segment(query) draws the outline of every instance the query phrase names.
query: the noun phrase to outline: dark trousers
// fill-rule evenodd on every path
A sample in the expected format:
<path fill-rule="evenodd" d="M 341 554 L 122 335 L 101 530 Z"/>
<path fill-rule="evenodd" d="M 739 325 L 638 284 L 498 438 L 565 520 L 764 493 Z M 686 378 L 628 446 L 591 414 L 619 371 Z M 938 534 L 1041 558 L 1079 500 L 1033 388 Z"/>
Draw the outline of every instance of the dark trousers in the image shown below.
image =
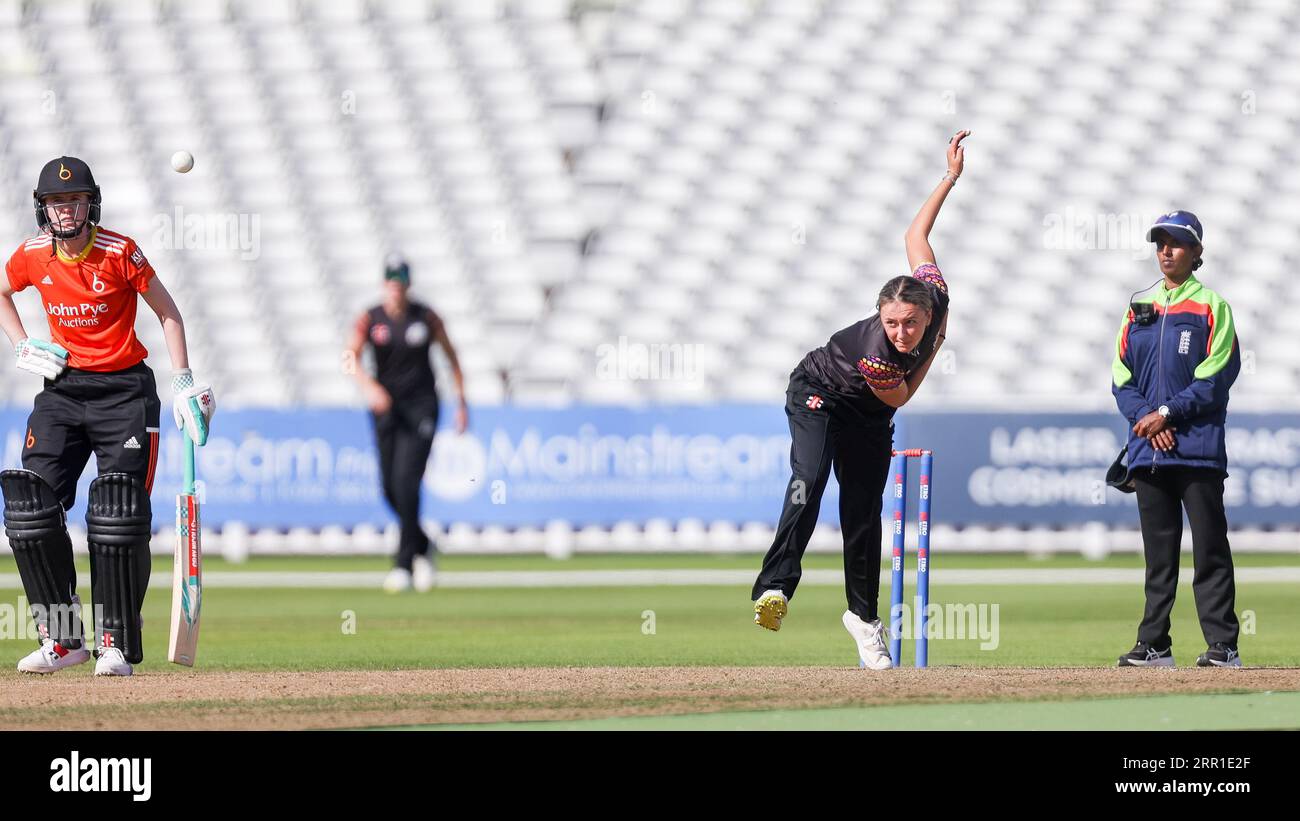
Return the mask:
<path fill-rule="evenodd" d="M 1191 527 L 1194 564 L 1193 591 L 1204 638 L 1208 645 L 1220 642 L 1236 648 L 1240 627 L 1235 612 L 1235 582 L 1224 507 L 1224 476 L 1215 470 L 1181 467 L 1164 467 L 1154 470 L 1134 470 L 1146 564 L 1145 609 L 1137 639 L 1162 649 L 1170 644 L 1170 616 L 1176 595 L 1184 509 Z"/>
<path fill-rule="evenodd" d="M 400 529 L 399 546 L 394 566 L 410 570 L 415 557 L 431 553 L 433 545 L 420 524 L 420 492 L 426 466 L 431 450 L 439 412 L 437 401 L 402 401 L 394 398 L 394 404 L 386 414 L 372 416 L 379 453 L 383 492 L 387 502 L 399 519 Z"/>
<path fill-rule="evenodd" d="M 139 479 L 148 494 L 152 487 L 159 449 L 160 403 L 152 370 L 143 363 L 115 372 L 94 372 L 68 368 L 56 381 L 46 380 L 44 390 L 36 396 L 22 451 L 22 465 L 47 481 L 66 511 L 74 504 L 77 483 L 92 453 L 96 457 L 98 475 L 124 473 Z M 120 606 L 133 606 L 136 614 L 142 608 L 150 573 L 149 542 L 146 536 L 135 548 L 135 561 L 125 570 L 132 578 L 128 588 L 135 591 L 135 602 L 128 604 L 122 599 Z M 105 618 L 117 624 L 139 620 L 112 610 L 116 605 L 94 548 L 90 554 L 93 602 L 106 608 Z M 61 544 L 51 547 L 64 555 L 46 557 L 62 578 L 55 579 L 56 585 L 77 588 L 70 542 L 64 537 Z M 127 648 L 128 661 L 140 662 L 139 648 Z M 104 630 L 96 620 L 96 641 L 102 641 Z M 30 601 L 39 602 L 37 591 L 27 590 Z M 115 634 L 119 643 L 123 640 L 120 626 Z M 127 579 L 114 577 L 119 584 L 128 585 Z M 144 515 L 150 514 L 146 497 Z"/>
<path fill-rule="evenodd" d="M 23 467 L 42 476 L 51 486 L 66 510 L 74 505 L 77 482 L 92 453 L 96 456 L 98 474 L 126 473 L 138 478 L 150 491 L 158 454 L 160 403 L 152 370 L 142 362 L 128 369 L 103 373 L 69 369 L 55 381 L 46 380 L 44 390 L 36 396 L 29 420 L 22 456 Z"/>
<path fill-rule="evenodd" d="M 866 621 L 877 619 L 882 539 L 882 499 L 892 456 L 892 426 L 888 418 L 865 412 L 850 401 L 830 397 L 796 369 L 787 392 L 786 412 L 791 433 L 791 475 L 772 545 L 766 555 L 751 595 L 754 600 L 767 590 L 779 589 L 792 598 L 801 577 L 801 560 L 816 523 L 825 486 L 832 469 L 840 486 L 840 516 L 844 547 L 845 580 L 848 609 Z"/>

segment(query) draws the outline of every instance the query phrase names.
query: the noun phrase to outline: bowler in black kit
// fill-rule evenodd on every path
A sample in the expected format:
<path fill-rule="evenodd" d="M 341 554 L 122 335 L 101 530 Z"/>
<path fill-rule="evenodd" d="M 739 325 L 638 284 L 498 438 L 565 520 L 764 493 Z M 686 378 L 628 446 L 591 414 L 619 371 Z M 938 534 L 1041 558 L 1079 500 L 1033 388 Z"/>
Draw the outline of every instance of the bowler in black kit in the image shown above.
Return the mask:
<path fill-rule="evenodd" d="M 936 263 L 928 238 L 938 212 L 964 167 L 963 139 L 970 133 L 962 130 L 950 140 L 947 150 L 948 170 L 915 217 L 904 238 L 911 274 L 890 279 L 878 293 L 877 313 L 835 333 L 826 345 L 810 352 L 792 372 L 786 398 L 786 411 L 792 438 L 790 479 L 774 538 L 752 590 L 756 625 L 778 631 L 801 577 L 801 559 L 815 527 L 823 492 L 832 469 L 840 486 L 840 516 L 844 550 L 847 609 L 841 621 L 857 643 L 861 665 L 877 670 L 892 666 L 886 639 L 888 630 L 878 617 L 882 499 L 893 451 L 893 414 L 918 391 L 945 336 L 949 303 L 948 286 Z"/>

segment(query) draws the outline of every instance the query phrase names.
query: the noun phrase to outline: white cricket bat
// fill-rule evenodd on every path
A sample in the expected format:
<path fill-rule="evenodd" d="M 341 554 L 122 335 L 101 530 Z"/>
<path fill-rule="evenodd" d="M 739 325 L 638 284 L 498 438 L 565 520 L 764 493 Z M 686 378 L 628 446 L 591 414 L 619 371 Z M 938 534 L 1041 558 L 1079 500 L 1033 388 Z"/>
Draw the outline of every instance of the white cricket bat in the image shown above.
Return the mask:
<path fill-rule="evenodd" d="M 174 663 L 192 667 L 195 661 L 200 623 L 201 589 L 201 532 L 198 497 L 195 492 L 195 460 L 194 443 L 187 434 L 183 434 L 186 446 L 185 481 L 182 493 L 176 497 L 176 539 L 174 555 L 173 593 L 168 660 Z"/>

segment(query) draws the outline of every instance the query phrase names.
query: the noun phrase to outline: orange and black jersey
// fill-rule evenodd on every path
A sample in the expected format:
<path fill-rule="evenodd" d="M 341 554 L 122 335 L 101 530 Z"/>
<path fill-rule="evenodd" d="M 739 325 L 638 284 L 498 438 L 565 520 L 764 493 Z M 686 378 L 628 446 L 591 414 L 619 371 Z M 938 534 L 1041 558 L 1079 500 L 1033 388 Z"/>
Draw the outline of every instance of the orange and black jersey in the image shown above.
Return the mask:
<path fill-rule="evenodd" d="M 68 367 L 87 371 L 106 372 L 127 369 L 142 361 L 149 353 L 136 336 L 134 329 L 139 294 L 147 292 L 155 272 L 133 239 L 115 232 L 94 226 L 88 245 L 75 259 L 57 251 L 49 234 L 27 239 L 6 262 L 8 284 L 15 293 L 33 285 L 40 293 L 52 340 L 69 351 Z"/>
<path fill-rule="evenodd" d="M 922 364 L 932 353 L 949 306 L 948 287 L 938 267 L 932 261 L 917 266 L 911 275 L 925 284 L 933 304 L 932 319 L 916 349 L 910 353 L 900 353 L 888 338 L 877 313 L 835 333 L 825 345 L 808 353 L 800 365 L 813 381 L 832 394 L 865 402 L 867 409 L 892 415 L 895 410 L 876 397 L 872 389 L 889 390 L 898 387 L 910 373 Z"/>

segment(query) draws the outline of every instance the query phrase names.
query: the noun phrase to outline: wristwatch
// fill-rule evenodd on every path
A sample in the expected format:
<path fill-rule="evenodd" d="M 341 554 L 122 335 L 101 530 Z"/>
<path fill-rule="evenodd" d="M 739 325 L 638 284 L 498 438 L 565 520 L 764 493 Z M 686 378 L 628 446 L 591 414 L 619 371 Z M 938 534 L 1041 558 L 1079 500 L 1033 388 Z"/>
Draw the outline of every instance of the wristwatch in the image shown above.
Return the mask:
<path fill-rule="evenodd" d="M 1162 418 L 1167 420 L 1170 415 L 1170 408 L 1166 405 L 1161 405 L 1157 411 Z"/>

